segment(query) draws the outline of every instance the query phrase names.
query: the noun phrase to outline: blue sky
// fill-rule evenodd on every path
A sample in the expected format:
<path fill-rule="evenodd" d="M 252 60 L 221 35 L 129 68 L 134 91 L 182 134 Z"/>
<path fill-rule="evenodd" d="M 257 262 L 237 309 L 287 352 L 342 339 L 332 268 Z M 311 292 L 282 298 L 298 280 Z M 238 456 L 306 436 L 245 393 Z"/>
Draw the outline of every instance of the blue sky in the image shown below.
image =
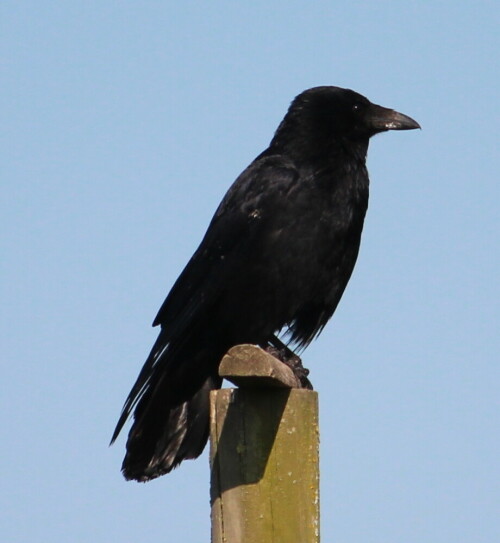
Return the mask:
<path fill-rule="evenodd" d="M 490 1 L 468 2 L 226 2 L 4 2 L 0 8 L 2 136 L 1 203 L 2 379 L 0 383 L 1 458 L 0 539 L 12 543 L 57 541 L 88 542 L 165 540 L 202 541 L 209 538 L 209 475 L 207 455 L 147 485 L 124 482 L 119 471 L 125 439 L 107 447 L 119 410 L 157 334 L 149 325 L 168 290 L 201 239 L 216 205 L 236 176 L 267 145 L 293 97 L 305 88 L 326 84 L 348 87 L 419 120 L 423 131 L 382 134 L 371 141 L 368 162 L 371 178 L 370 204 L 358 264 L 338 310 L 320 337 L 303 355 L 320 396 L 322 540 L 343 542 L 490 543 L 499 539 L 499 433 L 498 134 L 498 4 Z"/>

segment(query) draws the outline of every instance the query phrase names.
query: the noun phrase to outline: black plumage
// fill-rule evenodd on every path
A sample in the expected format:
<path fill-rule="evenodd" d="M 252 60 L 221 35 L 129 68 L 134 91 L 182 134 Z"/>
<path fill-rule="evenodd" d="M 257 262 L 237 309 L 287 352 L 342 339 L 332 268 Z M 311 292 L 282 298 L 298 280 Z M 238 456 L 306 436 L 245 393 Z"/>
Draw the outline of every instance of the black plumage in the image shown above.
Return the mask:
<path fill-rule="evenodd" d="M 217 372 L 219 361 L 229 348 L 239 343 L 251 343 L 266 347 L 279 344 L 275 334 L 287 328 L 290 345 L 303 349 L 319 334 L 337 307 L 356 262 L 368 199 L 369 180 L 365 163 L 369 138 L 378 132 L 419 128 L 418 124 L 407 116 L 373 104 L 364 97 L 350 90 L 333 87 L 318 87 L 306 91 L 295 98 L 269 145 L 236 180 L 221 202 L 200 245 L 172 288 L 153 323 L 162 329 L 126 401 L 112 439 L 116 438 L 132 411 L 134 420 L 127 440 L 127 451 L 122 467 L 125 478 L 145 481 L 167 473 L 184 459 L 197 457 L 205 446 L 208 434 L 208 392 L 222 385 Z"/>

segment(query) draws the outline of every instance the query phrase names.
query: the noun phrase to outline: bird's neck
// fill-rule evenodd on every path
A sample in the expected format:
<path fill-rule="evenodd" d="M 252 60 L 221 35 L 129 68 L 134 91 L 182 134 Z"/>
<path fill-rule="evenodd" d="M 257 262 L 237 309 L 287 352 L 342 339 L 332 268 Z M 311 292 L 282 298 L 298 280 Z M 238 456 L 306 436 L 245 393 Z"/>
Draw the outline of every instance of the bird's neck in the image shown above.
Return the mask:
<path fill-rule="evenodd" d="M 273 154 L 286 155 L 296 163 L 316 165 L 335 169 L 344 162 L 350 162 L 359 166 L 365 166 L 369 140 L 366 138 L 354 139 L 342 137 L 326 137 L 321 133 L 316 133 L 309 130 L 302 134 L 299 130 L 292 131 L 286 130 L 278 130 L 270 145 L 269 150 Z"/>

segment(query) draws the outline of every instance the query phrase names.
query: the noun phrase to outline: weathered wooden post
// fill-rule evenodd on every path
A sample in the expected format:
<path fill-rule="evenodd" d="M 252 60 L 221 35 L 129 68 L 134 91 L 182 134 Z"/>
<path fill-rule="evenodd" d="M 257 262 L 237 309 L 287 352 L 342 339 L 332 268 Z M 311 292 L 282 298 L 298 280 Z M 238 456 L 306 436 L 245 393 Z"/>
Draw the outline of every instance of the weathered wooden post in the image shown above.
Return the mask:
<path fill-rule="evenodd" d="M 319 442 L 317 392 L 296 388 L 298 384 L 293 373 L 288 367 L 260 348 L 250 345 L 239 345 L 230 350 L 221 363 L 219 374 L 241 387 L 237 389 L 223 389 L 211 393 L 211 425 L 210 436 L 212 543 L 319 543 Z"/>

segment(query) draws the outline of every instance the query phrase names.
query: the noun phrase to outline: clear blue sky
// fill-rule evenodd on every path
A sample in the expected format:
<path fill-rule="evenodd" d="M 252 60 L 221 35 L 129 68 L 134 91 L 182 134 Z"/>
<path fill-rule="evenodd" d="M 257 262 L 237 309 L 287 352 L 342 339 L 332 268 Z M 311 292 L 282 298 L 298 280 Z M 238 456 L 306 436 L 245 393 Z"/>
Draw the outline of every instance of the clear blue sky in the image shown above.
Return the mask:
<path fill-rule="evenodd" d="M 0 541 L 10 542 L 84 542 L 209 541 L 209 475 L 207 455 L 150 484 L 125 483 L 119 472 L 125 441 L 106 447 L 123 402 L 157 333 L 149 326 L 169 288 L 196 247 L 220 198 L 240 171 L 265 148 L 292 98 L 306 87 L 329 84 L 354 88 L 375 102 L 401 111 L 420 121 L 423 131 L 382 134 L 370 146 L 371 197 L 360 256 L 354 275 L 334 319 L 303 356 L 321 397 L 322 541 L 345 543 L 492 543 L 500 540 L 499 459 L 499 225 L 498 94 L 499 8 L 496 2 L 297 1 L 211 2 L 3 1 L 0 10 L 0 36 L 2 50 L 1 299 L 2 371 L 0 405 Z"/>

